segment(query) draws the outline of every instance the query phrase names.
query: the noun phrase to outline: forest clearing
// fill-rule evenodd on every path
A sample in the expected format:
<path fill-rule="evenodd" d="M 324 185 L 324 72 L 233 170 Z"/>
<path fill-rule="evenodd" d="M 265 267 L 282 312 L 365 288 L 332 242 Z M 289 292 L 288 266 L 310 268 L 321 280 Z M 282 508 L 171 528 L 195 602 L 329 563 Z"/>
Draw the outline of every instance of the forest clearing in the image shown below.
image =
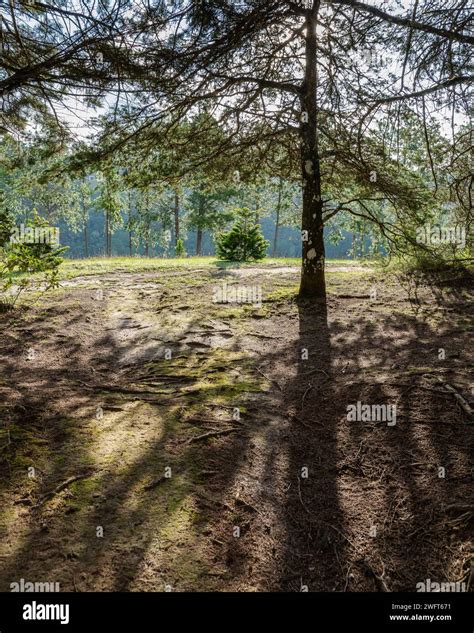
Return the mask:
<path fill-rule="evenodd" d="M 27 311 L 5 316 L 0 339 L 3 438 L 10 438 L 1 466 L 1 510 L 0 589 L 7 592 L 13 579 L 57 581 L 63 591 L 300 591 L 304 585 L 311 591 L 413 591 L 422 578 L 469 580 L 470 446 L 466 438 L 470 420 L 444 383 L 469 396 L 472 388 L 466 368 L 472 364 L 467 305 L 473 300 L 466 285 L 408 284 L 402 275 L 349 261 L 327 263 L 328 299 L 317 305 L 296 299 L 298 268 L 277 262 L 219 267 L 195 258 L 173 262 L 133 261 L 129 272 L 122 260 L 66 263 L 63 282 Z M 359 402 L 397 403 L 396 423 L 348 421 L 346 405 Z M 213 303 L 213 292 L 224 283 L 262 287 L 261 307 L 245 303 Z"/>

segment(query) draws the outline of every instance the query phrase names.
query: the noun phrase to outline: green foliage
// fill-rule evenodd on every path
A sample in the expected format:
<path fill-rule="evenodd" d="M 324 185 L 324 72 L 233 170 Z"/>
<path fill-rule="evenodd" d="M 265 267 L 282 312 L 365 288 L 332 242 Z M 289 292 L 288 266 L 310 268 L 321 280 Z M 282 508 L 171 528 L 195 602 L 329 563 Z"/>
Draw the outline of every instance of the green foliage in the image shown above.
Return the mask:
<path fill-rule="evenodd" d="M 178 257 L 182 257 L 186 256 L 186 252 L 183 240 L 180 237 L 176 242 L 175 252 L 175 256 Z"/>
<path fill-rule="evenodd" d="M 187 223 L 189 228 L 214 231 L 224 228 L 227 223 L 232 219 L 232 212 L 226 208 L 226 203 L 236 191 L 226 186 L 220 186 L 203 179 L 193 188 L 186 201 L 185 206 L 187 213 Z"/>
<path fill-rule="evenodd" d="M 27 243 L 23 241 L 10 241 L 14 230 L 11 216 L 6 212 L 1 212 L 0 217 L 0 234 L 2 238 L 0 245 L 0 307 L 3 312 L 14 308 L 20 296 L 35 283 L 41 287 L 43 293 L 59 285 L 59 267 L 62 261 L 61 255 L 68 247 L 61 247 L 54 243 Z M 38 229 L 45 234 L 52 229 L 47 221 L 35 214 L 33 218 L 27 221 L 26 227 L 33 230 Z"/>
<path fill-rule="evenodd" d="M 171 202 L 171 193 L 160 186 L 154 186 L 148 185 L 143 188 L 138 188 L 133 191 L 134 195 L 134 208 L 135 212 L 128 223 L 127 228 L 134 233 L 133 241 L 136 247 L 142 242 L 146 249 L 156 246 L 166 249 L 169 245 L 171 230 L 171 216 L 170 212 Z"/>
<path fill-rule="evenodd" d="M 0 192 L 0 249 L 6 244 L 8 243 L 14 227 L 14 220 L 11 212 L 7 208 L 3 207 L 2 202 L 4 198 L 2 190 Z"/>
<path fill-rule="evenodd" d="M 115 169 L 107 166 L 103 171 L 99 172 L 97 176 L 97 189 L 98 195 L 95 201 L 96 210 L 100 211 L 103 210 L 109 218 L 110 226 L 116 228 L 120 226 L 121 220 L 120 212 L 121 208 L 120 189 L 120 177 Z"/>
<path fill-rule="evenodd" d="M 260 226 L 252 221 L 253 212 L 245 207 L 236 211 L 238 218 L 234 225 L 229 232 L 222 233 L 217 239 L 217 254 L 219 259 L 231 261 L 239 261 L 262 260 L 266 255 L 266 251 L 269 245 L 268 241 L 264 239 Z"/>

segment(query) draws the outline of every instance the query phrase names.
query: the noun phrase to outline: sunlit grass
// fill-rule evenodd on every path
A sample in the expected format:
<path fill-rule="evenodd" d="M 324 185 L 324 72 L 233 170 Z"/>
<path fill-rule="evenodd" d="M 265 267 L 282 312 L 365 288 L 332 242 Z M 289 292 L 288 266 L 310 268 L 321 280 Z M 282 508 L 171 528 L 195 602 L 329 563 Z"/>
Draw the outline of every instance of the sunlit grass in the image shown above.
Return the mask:
<path fill-rule="evenodd" d="M 164 269 L 201 269 L 251 267 L 260 267 L 264 268 L 282 266 L 300 268 L 301 258 L 267 258 L 259 262 L 227 262 L 219 260 L 214 257 L 159 258 L 125 257 L 114 257 L 110 258 L 98 257 L 86 259 L 66 259 L 60 268 L 60 276 L 64 279 L 73 278 L 79 276 L 102 274 L 119 271 L 136 272 Z M 354 265 L 359 263 L 353 260 L 335 259 L 327 259 L 327 264 Z"/>
<path fill-rule="evenodd" d="M 128 257 L 99 257 L 84 259 L 64 259 L 59 269 L 59 276 L 61 280 L 73 279 L 78 277 L 99 275 L 118 272 L 135 273 L 166 269 L 171 270 L 195 271 L 201 269 L 208 270 L 246 268 L 260 268 L 264 269 L 282 267 L 292 267 L 299 270 L 301 265 L 300 257 L 288 258 L 267 258 L 258 262 L 231 262 L 219 260 L 211 256 L 205 257 L 163 258 Z M 360 271 L 360 267 L 370 267 L 374 264 L 367 260 L 333 259 L 326 259 L 326 264 L 329 273 L 339 272 L 329 269 L 335 266 L 343 266 L 355 270 L 339 271 L 350 275 Z M 13 273 L 14 279 L 19 280 L 25 277 L 40 281 L 42 274 Z"/>

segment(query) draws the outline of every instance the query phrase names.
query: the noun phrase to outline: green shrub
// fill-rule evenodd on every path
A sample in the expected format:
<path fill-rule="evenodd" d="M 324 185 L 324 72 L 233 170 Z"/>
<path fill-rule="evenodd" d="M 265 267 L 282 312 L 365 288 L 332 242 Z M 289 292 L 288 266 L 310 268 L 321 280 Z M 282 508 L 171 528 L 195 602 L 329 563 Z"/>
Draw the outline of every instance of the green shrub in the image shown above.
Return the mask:
<path fill-rule="evenodd" d="M 269 242 L 264 239 L 260 226 L 253 221 L 252 216 L 252 212 L 247 208 L 237 209 L 237 219 L 230 231 L 220 234 L 217 238 L 217 255 L 219 259 L 230 261 L 245 261 L 260 260 L 265 257 Z"/>
<path fill-rule="evenodd" d="M 184 257 L 186 256 L 186 252 L 183 240 L 180 237 L 176 242 L 175 252 L 175 256 L 178 257 Z"/>
<path fill-rule="evenodd" d="M 8 212 L 4 211 L 0 214 L 0 310 L 5 311 L 13 309 L 19 298 L 25 291 L 36 283 L 44 292 L 59 285 L 59 266 L 63 260 L 61 256 L 68 247 L 61 247 L 54 243 L 29 243 L 19 240 L 15 242 L 10 239 L 15 229 L 13 221 Z M 31 229 L 47 230 L 52 229 L 45 220 L 36 215 L 33 219 L 27 222 L 26 228 Z"/>

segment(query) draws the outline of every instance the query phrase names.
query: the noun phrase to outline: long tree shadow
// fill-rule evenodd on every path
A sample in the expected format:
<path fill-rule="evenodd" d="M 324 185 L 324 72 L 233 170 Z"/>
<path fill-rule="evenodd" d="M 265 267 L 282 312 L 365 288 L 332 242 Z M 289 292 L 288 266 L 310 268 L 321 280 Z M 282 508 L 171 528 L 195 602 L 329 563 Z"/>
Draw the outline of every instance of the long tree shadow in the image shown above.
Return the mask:
<path fill-rule="evenodd" d="M 465 343 L 465 333 L 461 329 L 453 336 L 432 326 L 404 313 L 366 315 L 352 319 L 350 329 L 341 327 L 335 318 L 342 308 L 330 299 L 332 317 L 328 326 L 326 304 L 299 304 L 299 338 L 296 346 L 298 353 L 308 349 L 308 360 L 299 360 L 295 378 L 287 383 L 282 396 L 292 421 L 290 469 L 291 479 L 287 503 L 288 540 L 286 562 L 282 576 L 282 588 L 297 590 L 300 585 L 312 591 L 369 591 L 414 590 L 417 583 L 429 578 L 442 582 L 455 580 L 469 572 L 469 556 L 462 560 L 462 552 L 468 540 L 469 509 L 462 500 L 468 495 L 470 428 L 450 401 L 450 395 L 434 380 L 437 371 L 463 375 L 466 366 L 456 361 Z M 358 402 L 370 404 L 397 406 L 398 417 L 395 425 L 364 420 L 348 421 L 347 406 Z M 453 356 L 449 363 L 435 369 L 438 348 L 448 348 Z"/>
<path fill-rule="evenodd" d="M 343 403 L 333 402 L 329 393 L 321 390 L 332 378 L 331 348 L 326 300 L 316 302 L 298 301 L 298 337 L 290 349 L 297 369 L 295 377 L 286 384 L 283 393 L 283 400 L 290 420 L 288 496 L 285 509 L 287 526 L 287 552 L 282 590 L 332 590 L 335 577 L 340 573 L 341 559 L 345 558 L 346 543 L 338 537 L 344 528 L 344 521 L 337 486 L 336 467 L 338 459 L 335 417 Z"/>

